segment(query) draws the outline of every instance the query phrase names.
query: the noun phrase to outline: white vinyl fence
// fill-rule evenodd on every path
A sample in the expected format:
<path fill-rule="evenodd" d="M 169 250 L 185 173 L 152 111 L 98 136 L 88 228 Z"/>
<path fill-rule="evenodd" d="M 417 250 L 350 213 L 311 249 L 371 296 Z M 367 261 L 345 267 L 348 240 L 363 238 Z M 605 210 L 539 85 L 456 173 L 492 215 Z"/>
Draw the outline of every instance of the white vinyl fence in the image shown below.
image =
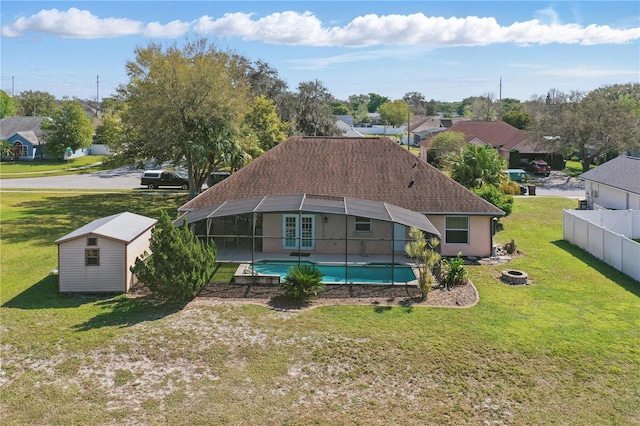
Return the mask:
<path fill-rule="evenodd" d="M 640 238 L 640 210 L 563 210 L 563 239 L 579 247 L 592 255 L 636 280 L 640 282 L 640 243 L 631 240 Z"/>

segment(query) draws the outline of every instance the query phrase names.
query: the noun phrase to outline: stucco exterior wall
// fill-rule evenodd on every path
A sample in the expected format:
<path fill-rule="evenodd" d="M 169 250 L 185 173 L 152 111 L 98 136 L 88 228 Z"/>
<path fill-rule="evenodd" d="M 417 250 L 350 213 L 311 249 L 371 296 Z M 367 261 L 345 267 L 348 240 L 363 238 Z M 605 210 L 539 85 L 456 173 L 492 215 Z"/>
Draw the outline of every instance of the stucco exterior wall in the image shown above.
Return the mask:
<path fill-rule="evenodd" d="M 441 256 L 455 256 L 461 252 L 465 256 L 487 257 L 492 254 L 492 236 L 491 234 L 492 218 L 488 216 L 469 216 L 469 237 L 467 243 L 450 244 L 446 243 L 445 215 L 427 215 L 427 217 L 440 233 L 442 237 L 440 245 Z"/>
<path fill-rule="evenodd" d="M 407 235 L 393 235 L 393 224 L 388 222 L 372 220 L 372 232 L 355 232 L 355 218 L 351 216 L 344 216 L 315 214 L 315 246 L 313 250 L 307 250 L 315 253 L 338 254 L 345 254 L 345 237 L 349 238 L 347 246 L 347 254 L 390 254 L 393 246 L 392 239 L 401 240 L 406 239 Z M 468 243 L 458 244 L 446 243 L 445 236 L 445 215 L 428 215 L 427 217 L 442 235 L 440 249 L 442 256 L 456 256 L 460 251 L 465 256 L 487 257 L 492 255 L 492 218 L 488 216 L 469 216 L 469 234 Z M 290 249 L 283 249 L 282 238 L 283 214 L 264 214 L 263 219 L 263 252 L 279 253 L 293 251 Z M 404 243 L 397 243 L 396 253 L 403 252 Z M 322 218 L 327 217 L 327 222 Z"/>
<path fill-rule="evenodd" d="M 314 214 L 315 226 L 315 246 L 313 250 L 304 250 L 318 253 L 333 254 L 345 254 L 345 238 L 349 238 L 347 249 L 347 254 L 390 254 L 392 246 L 393 223 L 375 220 L 371 220 L 371 232 L 355 232 L 355 217 L 351 216 L 324 214 Z M 277 253 L 293 251 L 290 249 L 284 249 L 282 242 L 283 214 L 263 214 L 263 252 Z M 403 235 L 394 238 L 403 239 L 407 237 Z"/>

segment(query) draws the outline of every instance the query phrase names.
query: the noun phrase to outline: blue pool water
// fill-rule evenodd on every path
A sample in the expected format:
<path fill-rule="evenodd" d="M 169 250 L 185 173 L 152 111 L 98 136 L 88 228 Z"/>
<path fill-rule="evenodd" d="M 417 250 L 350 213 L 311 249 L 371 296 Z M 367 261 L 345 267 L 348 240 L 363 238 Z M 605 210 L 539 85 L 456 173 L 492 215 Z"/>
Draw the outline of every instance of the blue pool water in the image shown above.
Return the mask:
<path fill-rule="evenodd" d="M 322 272 L 323 276 L 322 281 L 326 283 L 345 283 L 345 271 L 347 275 L 347 282 L 352 283 L 375 283 L 379 284 L 396 282 L 405 283 L 417 279 L 412 269 L 408 265 L 396 264 L 392 269 L 392 264 L 377 263 L 364 265 L 348 265 L 346 271 L 344 265 L 336 265 L 316 264 L 312 262 L 300 262 L 300 264 L 307 264 L 315 266 Z M 261 261 L 254 264 L 253 269 L 256 273 L 270 275 L 279 275 L 283 281 L 290 267 L 298 264 L 298 262 L 286 261 Z"/>

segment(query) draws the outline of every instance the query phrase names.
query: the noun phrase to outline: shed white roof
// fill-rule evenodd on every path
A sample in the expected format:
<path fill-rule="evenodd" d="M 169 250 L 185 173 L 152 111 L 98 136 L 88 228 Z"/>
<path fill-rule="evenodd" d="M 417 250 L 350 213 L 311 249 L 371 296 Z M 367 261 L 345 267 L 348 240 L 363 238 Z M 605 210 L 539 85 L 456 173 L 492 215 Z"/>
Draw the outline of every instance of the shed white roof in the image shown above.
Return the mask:
<path fill-rule="evenodd" d="M 124 212 L 95 220 L 68 234 L 56 240 L 55 243 L 58 244 L 88 235 L 95 235 L 123 242 L 124 243 L 129 243 L 156 224 L 158 220 L 128 212 Z"/>

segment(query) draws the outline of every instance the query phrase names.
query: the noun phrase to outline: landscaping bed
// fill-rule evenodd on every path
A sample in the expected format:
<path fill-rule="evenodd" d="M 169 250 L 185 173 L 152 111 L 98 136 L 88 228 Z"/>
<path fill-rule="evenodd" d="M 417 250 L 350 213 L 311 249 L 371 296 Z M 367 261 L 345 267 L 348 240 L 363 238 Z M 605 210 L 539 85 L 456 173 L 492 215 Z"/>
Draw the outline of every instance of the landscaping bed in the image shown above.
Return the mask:
<path fill-rule="evenodd" d="M 440 286 L 434 288 L 430 291 L 426 300 L 420 299 L 420 291 L 416 286 L 392 285 L 368 285 L 364 284 L 350 285 L 328 285 L 319 293 L 318 297 L 303 306 L 285 299 L 282 295 L 283 291 L 278 286 L 258 285 L 246 285 L 223 283 L 210 283 L 199 292 L 197 299 L 202 300 L 216 300 L 225 302 L 248 303 L 269 306 L 275 309 L 288 309 L 303 308 L 332 305 L 363 305 L 386 306 L 430 306 L 453 307 L 467 307 L 475 305 L 478 300 L 478 293 L 471 282 L 448 290 Z"/>

